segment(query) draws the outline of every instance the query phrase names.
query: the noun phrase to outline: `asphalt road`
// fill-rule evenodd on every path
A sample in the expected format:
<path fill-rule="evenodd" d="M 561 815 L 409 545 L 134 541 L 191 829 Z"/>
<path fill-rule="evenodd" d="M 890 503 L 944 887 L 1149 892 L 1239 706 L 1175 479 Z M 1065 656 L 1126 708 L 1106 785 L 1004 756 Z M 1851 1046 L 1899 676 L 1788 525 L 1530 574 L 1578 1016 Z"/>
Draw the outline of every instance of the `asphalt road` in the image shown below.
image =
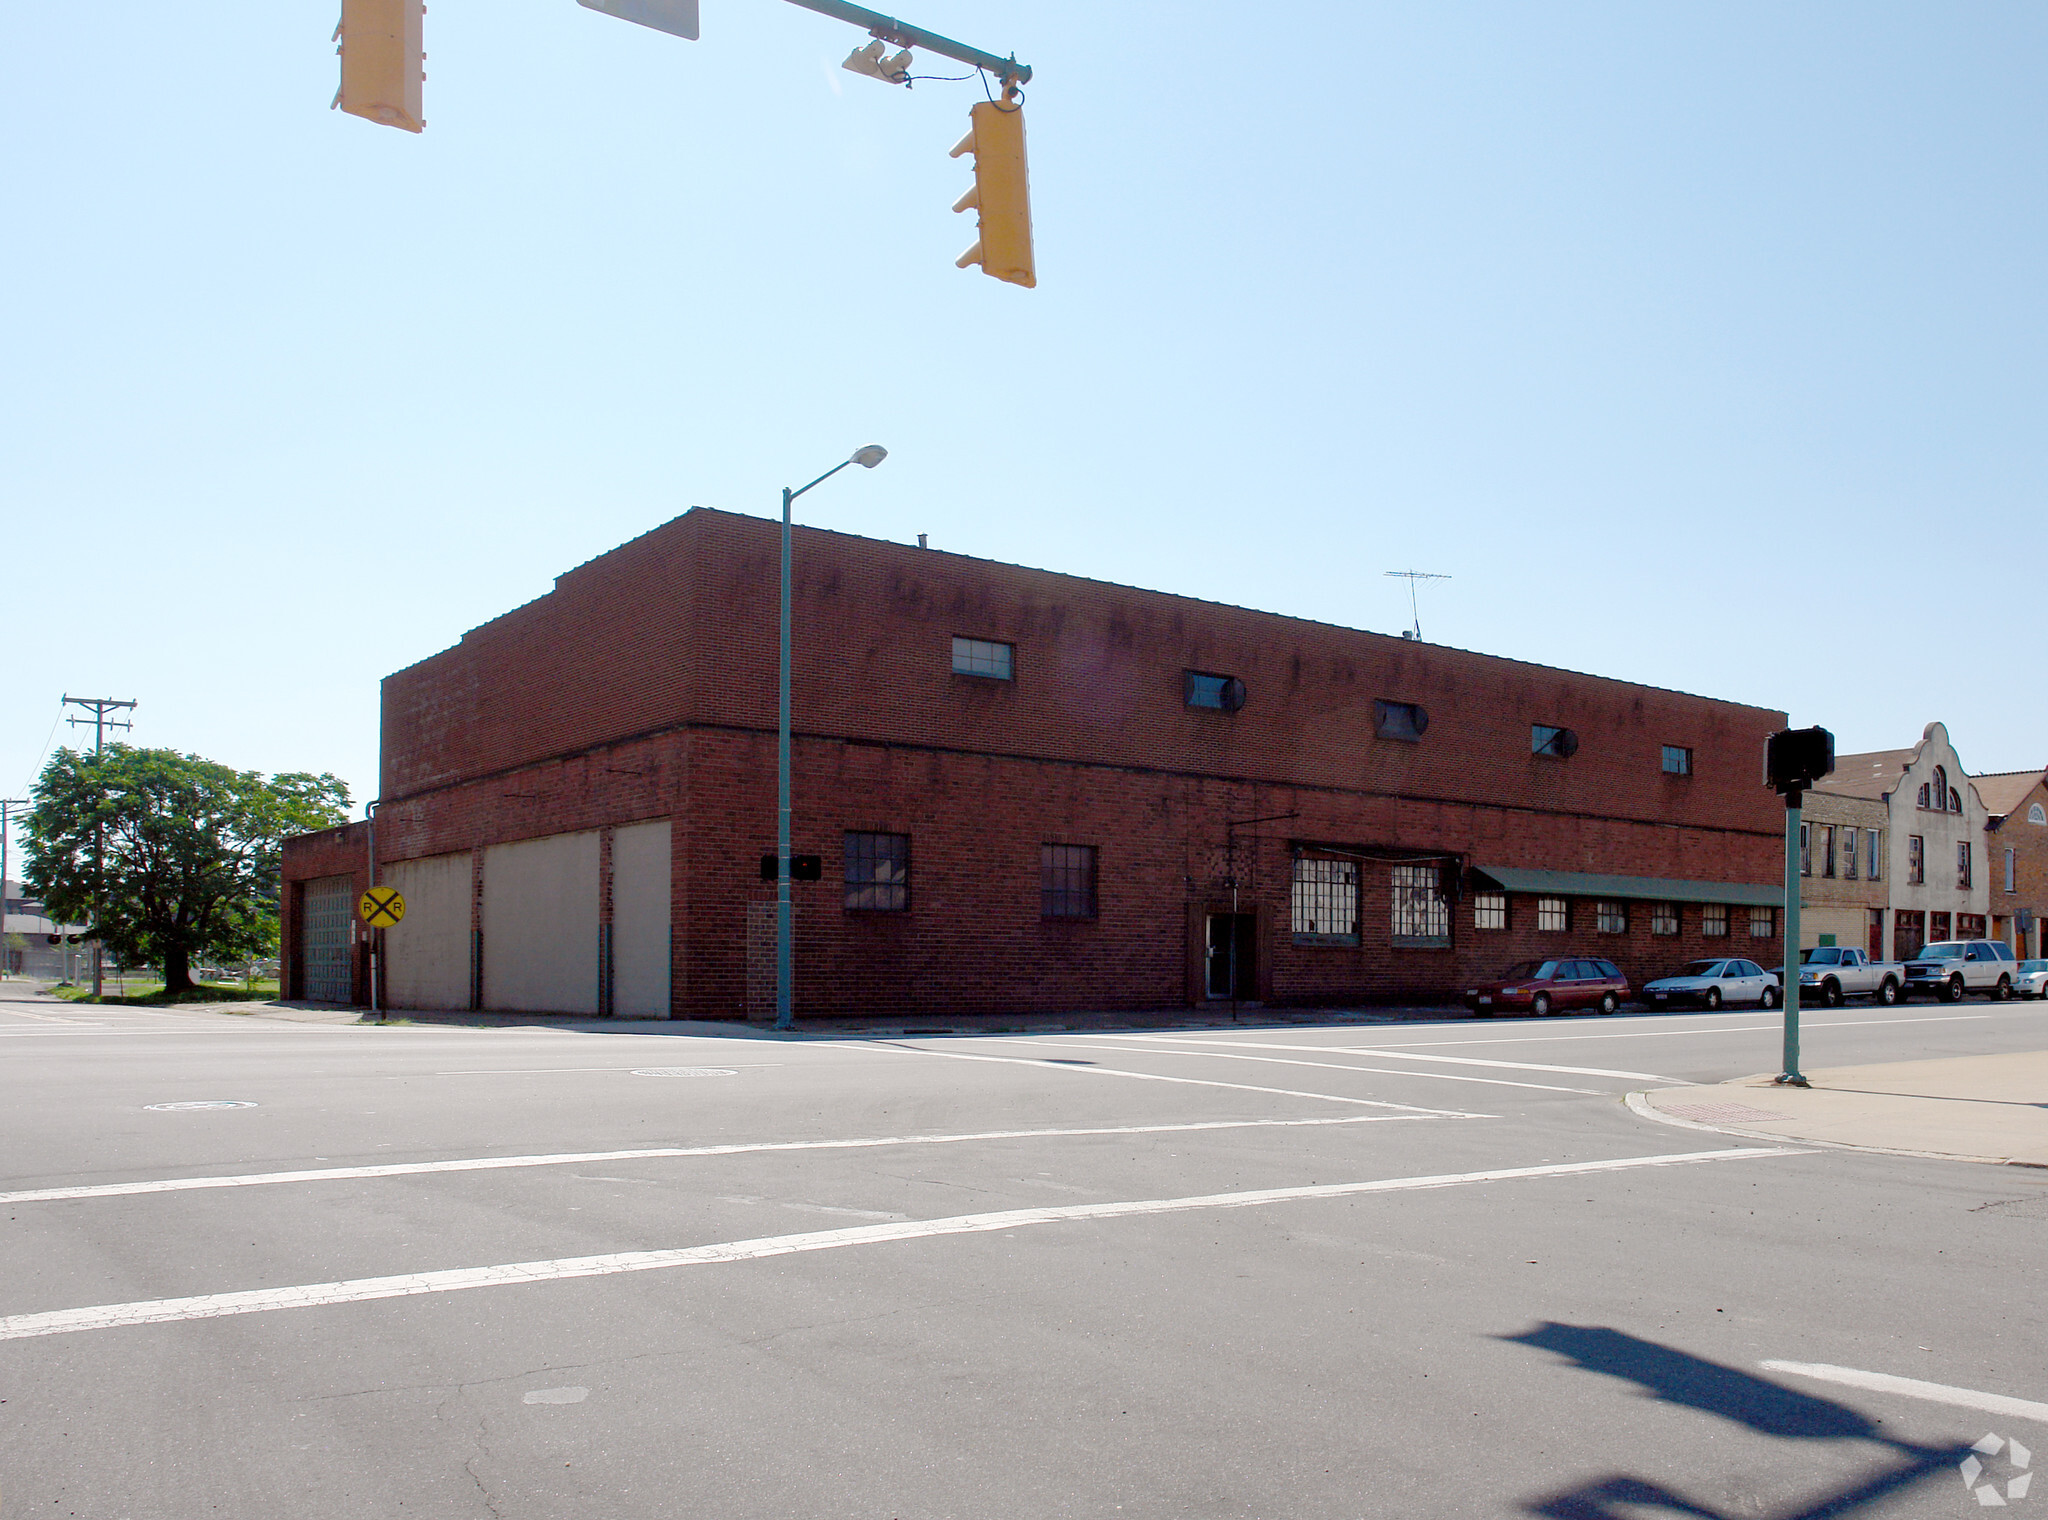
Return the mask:
<path fill-rule="evenodd" d="M 1040 1517 L 1957 1516 L 1985 1507 L 1958 1467 L 1992 1433 L 1974 1485 L 2006 1492 L 2048 1437 L 2048 1172 L 1755 1144 L 1651 1123 L 1623 1106 L 1625 1092 L 1775 1069 L 1778 1019 L 1757 1012 L 1118 1035 L 785 1041 L 621 1030 L 369 1028 L 0 1001 L 0 1519 L 386 1516 L 921 1520 Z M 1809 1067 L 2042 1048 L 2048 1004 L 1966 1004 L 1808 1013 Z"/>

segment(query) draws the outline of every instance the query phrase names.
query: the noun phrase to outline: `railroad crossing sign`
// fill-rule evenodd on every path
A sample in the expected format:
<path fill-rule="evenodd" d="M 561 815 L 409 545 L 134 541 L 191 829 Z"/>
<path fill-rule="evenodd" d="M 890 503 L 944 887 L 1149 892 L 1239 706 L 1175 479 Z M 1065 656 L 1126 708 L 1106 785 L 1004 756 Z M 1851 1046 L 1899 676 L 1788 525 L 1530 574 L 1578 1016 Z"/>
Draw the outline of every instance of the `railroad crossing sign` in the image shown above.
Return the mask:
<path fill-rule="evenodd" d="M 403 896 L 394 888 L 379 886 L 366 891 L 358 901 L 358 915 L 367 927 L 380 928 L 395 926 L 405 917 L 406 905 Z"/>

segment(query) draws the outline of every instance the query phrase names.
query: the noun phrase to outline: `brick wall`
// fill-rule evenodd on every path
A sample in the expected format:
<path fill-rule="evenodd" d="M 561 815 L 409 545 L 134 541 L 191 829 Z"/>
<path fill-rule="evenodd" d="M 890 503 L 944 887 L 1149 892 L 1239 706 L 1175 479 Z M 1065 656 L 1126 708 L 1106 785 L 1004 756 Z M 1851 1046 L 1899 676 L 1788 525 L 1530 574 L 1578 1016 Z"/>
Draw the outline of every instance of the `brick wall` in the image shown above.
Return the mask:
<path fill-rule="evenodd" d="M 1388 857 L 1434 853 L 1453 874 L 1486 864 L 1717 881 L 1774 882 L 1781 872 L 1780 805 L 1757 781 L 1758 755 L 1783 714 L 1360 632 L 814 530 L 797 533 L 796 851 L 824 856 L 826 881 L 797 885 L 799 1007 L 816 1012 L 1172 1006 L 1201 996 L 1205 915 L 1231 907 L 1255 916 L 1259 996 L 1287 1003 L 1442 995 L 1508 959 L 1551 952 L 1609 955 L 1638 982 L 1698 953 L 1748 954 L 1774 964 L 1736 907 L 1729 941 L 1698 942 L 1695 906 L 1680 937 L 1652 937 L 1640 904 L 1626 936 L 1479 934 L 1464 900 L 1447 949 L 1392 946 Z M 380 857 L 388 861 L 658 817 L 674 817 L 675 1010 L 727 1018 L 761 1006 L 759 936 L 773 887 L 758 880 L 758 856 L 774 847 L 776 523 L 698 510 L 560 578 L 554 591 L 386 681 Z M 1289 898 L 1294 852 L 1307 846 L 1365 856 L 1358 946 L 1295 945 Z M 905 913 L 847 912 L 838 873 L 847 829 L 911 836 L 911 908 Z M 1052 842 L 1099 850 L 1099 914 L 1092 920 L 1046 920 L 1039 913 L 1039 849 Z M 1015 680 L 1001 683 L 951 672 L 953 635 L 1014 643 Z M 1188 708 L 1182 698 L 1185 669 L 1237 675 L 1250 695 L 1239 713 Z M 1422 704 L 1431 718 L 1420 744 L 1374 737 L 1374 698 Z M 1531 754 L 1531 723 L 1569 725 L 1580 744 L 1568 761 Z M 288 879 L 321 875 L 319 835 L 287 849 Z M 1693 775 L 1664 774 L 1661 745 L 1691 749 Z"/>

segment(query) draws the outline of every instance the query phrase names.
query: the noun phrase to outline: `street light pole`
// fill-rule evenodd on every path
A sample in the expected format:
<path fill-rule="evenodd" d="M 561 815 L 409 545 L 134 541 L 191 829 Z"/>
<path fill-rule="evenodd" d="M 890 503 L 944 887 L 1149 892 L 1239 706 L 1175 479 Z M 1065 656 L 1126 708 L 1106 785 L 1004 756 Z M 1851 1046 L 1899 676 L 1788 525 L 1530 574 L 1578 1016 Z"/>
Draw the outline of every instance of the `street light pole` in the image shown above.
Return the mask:
<path fill-rule="evenodd" d="M 853 463 L 872 470 L 887 457 L 880 445 L 867 445 L 800 489 L 783 488 L 780 549 L 780 600 L 778 766 L 777 911 L 776 1016 L 774 1028 L 785 1031 L 794 1028 L 791 845 L 792 810 L 791 751 L 792 579 L 792 505 L 795 499 Z"/>

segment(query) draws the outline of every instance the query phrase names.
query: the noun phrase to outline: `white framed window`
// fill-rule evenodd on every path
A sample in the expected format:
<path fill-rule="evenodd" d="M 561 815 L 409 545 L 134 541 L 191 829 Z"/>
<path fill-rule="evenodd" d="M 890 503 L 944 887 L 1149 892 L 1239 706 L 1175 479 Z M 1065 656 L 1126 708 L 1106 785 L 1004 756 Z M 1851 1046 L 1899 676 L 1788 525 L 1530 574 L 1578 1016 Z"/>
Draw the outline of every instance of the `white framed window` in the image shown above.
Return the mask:
<path fill-rule="evenodd" d="M 1666 936 L 1676 936 L 1680 931 L 1679 909 L 1675 903 L 1658 903 L 1652 906 L 1651 921 L 1651 931 L 1653 935 Z"/>
<path fill-rule="evenodd" d="M 1567 899 L 1560 897 L 1539 897 L 1537 908 L 1537 928 L 1539 932 L 1567 932 L 1570 926 L 1569 904 Z"/>
<path fill-rule="evenodd" d="M 1866 879 L 1873 881 L 1882 880 L 1882 830 L 1866 830 L 1867 849 L 1866 870 Z"/>
<path fill-rule="evenodd" d="M 1610 900 L 1599 900 L 1596 905 L 1596 927 L 1598 932 L 1604 934 L 1625 934 L 1628 928 L 1627 907 L 1625 902 Z"/>
<path fill-rule="evenodd" d="M 1701 909 L 1701 933 L 1703 937 L 1726 937 L 1729 933 L 1729 910 L 1727 904 L 1704 904 Z"/>
<path fill-rule="evenodd" d="M 1393 865 L 1391 876 L 1391 926 L 1393 943 L 1398 946 L 1423 947 L 1447 945 L 1450 941 L 1450 917 L 1448 904 L 1442 889 L 1442 867 L 1436 862 Z"/>
<path fill-rule="evenodd" d="M 956 636 L 952 640 L 952 669 L 954 673 L 1006 681 L 1014 679 L 1014 648 L 1012 644 Z"/>
<path fill-rule="evenodd" d="M 1293 940 L 1298 944 L 1353 945 L 1359 944 L 1359 878 L 1356 860 L 1301 857 L 1294 861 L 1291 908 Z"/>
<path fill-rule="evenodd" d="M 2027 823 L 2037 825 L 2048 825 L 2048 807 L 2044 807 L 2040 802 L 2030 805 L 2027 816 Z"/>
<path fill-rule="evenodd" d="M 1769 939 L 1777 936 L 1777 909 L 1773 907 L 1752 907 L 1749 911 L 1749 925 L 1750 937 L 1754 939 Z"/>
<path fill-rule="evenodd" d="M 1861 831 L 1853 827 L 1844 827 L 1840 829 L 1842 873 L 1847 880 L 1857 880 L 1859 876 Z"/>
<path fill-rule="evenodd" d="M 1506 930 L 1509 926 L 1509 910 L 1507 893 L 1475 893 L 1474 902 L 1474 928 L 1481 930 Z"/>

